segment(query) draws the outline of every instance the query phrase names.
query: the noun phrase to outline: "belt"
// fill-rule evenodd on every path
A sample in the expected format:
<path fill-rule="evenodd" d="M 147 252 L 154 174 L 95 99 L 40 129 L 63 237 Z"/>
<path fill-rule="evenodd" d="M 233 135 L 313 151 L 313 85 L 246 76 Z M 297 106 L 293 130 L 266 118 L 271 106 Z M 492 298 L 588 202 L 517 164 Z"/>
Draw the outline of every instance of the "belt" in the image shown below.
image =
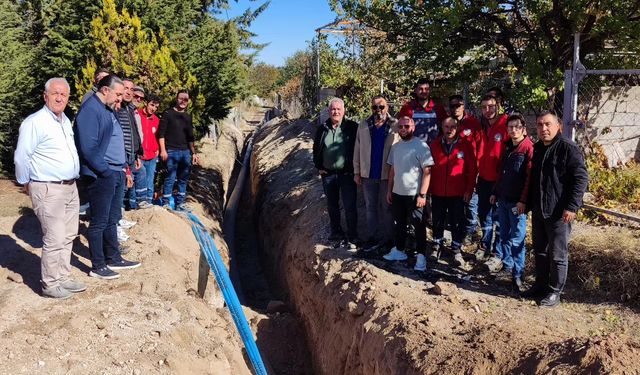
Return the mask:
<path fill-rule="evenodd" d="M 32 182 L 43 183 L 55 184 L 64 185 L 71 185 L 75 183 L 75 179 L 69 179 L 71 180 L 52 181 L 45 181 L 31 180 Z"/>

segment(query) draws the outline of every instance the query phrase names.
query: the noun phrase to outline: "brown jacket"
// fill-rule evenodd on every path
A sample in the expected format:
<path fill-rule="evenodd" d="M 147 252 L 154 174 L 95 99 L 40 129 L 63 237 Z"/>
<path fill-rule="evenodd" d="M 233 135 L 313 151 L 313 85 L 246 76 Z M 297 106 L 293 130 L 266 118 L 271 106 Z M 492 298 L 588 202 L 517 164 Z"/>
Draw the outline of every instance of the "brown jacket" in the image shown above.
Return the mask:
<path fill-rule="evenodd" d="M 371 164 L 371 135 L 368 122 L 369 118 L 360 122 L 357 131 L 353 158 L 354 174 L 359 175 L 363 178 L 369 178 Z M 397 120 L 389 115 L 388 120 L 390 128 L 385 141 L 383 153 L 383 163 L 381 176 L 382 181 L 388 179 L 388 175 L 390 166 L 387 162 L 389 151 L 392 145 L 399 142 L 400 138 L 396 128 Z"/>

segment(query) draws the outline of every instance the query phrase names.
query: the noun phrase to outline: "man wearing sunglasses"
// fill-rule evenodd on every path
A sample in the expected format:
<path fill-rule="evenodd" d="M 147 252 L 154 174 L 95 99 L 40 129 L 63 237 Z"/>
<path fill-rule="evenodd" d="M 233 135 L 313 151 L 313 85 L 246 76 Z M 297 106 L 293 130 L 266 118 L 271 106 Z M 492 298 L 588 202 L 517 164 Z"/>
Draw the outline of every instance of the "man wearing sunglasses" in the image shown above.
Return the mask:
<path fill-rule="evenodd" d="M 474 158 L 477 162 L 482 144 L 482 130 L 479 119 L 468 113 L 467 114 L 464 99 L 461 95 L 453 95 L 449 97 L 449 103 L 450 115 L 458 121 L 458 128 L 456 134 L 461 141 L 465 141 L 469 143 L 474 153 Z M 478 221 L 478 196 L 474 191 L 470 199 L 465 202 L 465 241 L 472 241 L 477 229 Z"/>
<path fill-rule="evenodd" d="M 414 90 L 414 99 L 404 104 L 398 114 L 398 117 L 407 116 L 412 118 L 415 124 L 415 129 L 414 136 L 429 144 L 439 135 L 441 122 L 447 117 L 446 111 L 442 105 L 436 104 L 430 96 L 430 85 L 429 80 L 425 78 L 421 78 L 416 83 Z"/>
<path fill-rule="evenodd" d="M 386 99 L 381 96 L 377 96 L 372 99 L 372 115 L 360 123 L 356 136 L 353 161 L 354 169 L 354 179 L 357 184 L 362 186 L 366 210 L 367 230 L 367 239 L 363 246 L 363 250 L 372 250 L 376 245 L 391 243 L 392 237 L 393 223 L 390 206 L 386 201 L 389 166 L 386 162 L 391 146 L 399 140 L 396 127 L 396 120 L 388 114 L 388 105 Z"/>
<path fill-rule="evenodd" d="M 167 174 L 164 181 L 162 203 L 165 208 L 171 208 L 170 199 L 173 194 L 173 188 L 177 178 L 178 188 L 178 194 L 174 197 L 175 211 L 189 211 L 185 203 L 187 186 L 190 174 L 191 164 L 199 164 L 199 158 L 195 151 L 194 141 L 195 141 L 191 116 L 186 112 L 190 99 L 189 93 L 185 90 L 180 90 L 176 97 L 176 104 L 165 112 L 160 121 L 157 134 L 161 159 L 166 162 Z"/>

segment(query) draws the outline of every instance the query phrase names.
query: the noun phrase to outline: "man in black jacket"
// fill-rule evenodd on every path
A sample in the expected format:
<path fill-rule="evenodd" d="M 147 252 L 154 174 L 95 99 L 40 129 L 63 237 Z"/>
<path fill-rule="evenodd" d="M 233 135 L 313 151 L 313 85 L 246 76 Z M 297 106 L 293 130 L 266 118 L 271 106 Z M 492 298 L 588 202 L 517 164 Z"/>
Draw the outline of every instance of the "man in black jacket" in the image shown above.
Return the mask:
<path fill-rule="evenodd" d="M 568 266 L 568 245 L 571 229 L 571 224 L 582 204 L 582 200 L 588 184 L 588 176 L 581 151 L 575 143 L 563 137 L 560 131 L 560 122 L 556 116 L 548 112 L 543 112 L 536 120 L 539 141 L 534 145 L 528 202 L 527 206 L 532 212 L 532 239 L 535 257 L 536 281 L 532 288 L 521 294 L 526 298 L 542 298 L 539 303 L 543 307 L 553 307 L 560 304 L 560 295 L 566 282 Z"/>
<path fill-rule="evenodd" d="M 334 241 L 353 249 L 356 248 L 357 236 L 356 186 L 353 173 L 353 160 L 354 148 L 358 124 L 353 121 L 344 119 L 344 102 L 338 98 L 334 98 L 329 103 L 330 118 L 319 127 L 314 138 L 313 153 L 314 164 L 322 179 L 324 191 L 327 199 L 331 231 L 329 240 Z M 341 226 L 341 218 L 339 202 L 341 197 L 344 208 L 347 226 L 346 243 Z"/>

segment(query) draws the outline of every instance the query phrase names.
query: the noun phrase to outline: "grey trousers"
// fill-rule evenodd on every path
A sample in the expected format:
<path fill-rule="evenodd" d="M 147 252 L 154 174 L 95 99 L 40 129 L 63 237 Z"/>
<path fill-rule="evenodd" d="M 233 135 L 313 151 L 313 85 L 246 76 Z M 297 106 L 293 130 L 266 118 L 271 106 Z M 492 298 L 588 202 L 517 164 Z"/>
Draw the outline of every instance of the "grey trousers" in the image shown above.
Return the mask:
<path fill-rule="evenodd" d="M 29 187 L 29 193 L 34 211 L 40 222 L 43 234 L 43 244 L 41 260 L 41 280 L 44 288 L 52 288 L 69 278 L 71 269 L 70 261 L 74 239 L 77 237 L 79 221 L 79 204 L 78 191 L 75 183 L 71 185 L 65 185 L 50 183 L 30 182 Z"/>
<path fill-rule="evenodd" d="M 372 239 L 390 243 L 393 239 L 394 227 L 391 206 L 387 203 L 386 199 L 388 184 L 388 180 L 380 180 L 376 179 L 362 178 L 362 188 L 366 210 L 367 232 L 367 239 Z"/>

